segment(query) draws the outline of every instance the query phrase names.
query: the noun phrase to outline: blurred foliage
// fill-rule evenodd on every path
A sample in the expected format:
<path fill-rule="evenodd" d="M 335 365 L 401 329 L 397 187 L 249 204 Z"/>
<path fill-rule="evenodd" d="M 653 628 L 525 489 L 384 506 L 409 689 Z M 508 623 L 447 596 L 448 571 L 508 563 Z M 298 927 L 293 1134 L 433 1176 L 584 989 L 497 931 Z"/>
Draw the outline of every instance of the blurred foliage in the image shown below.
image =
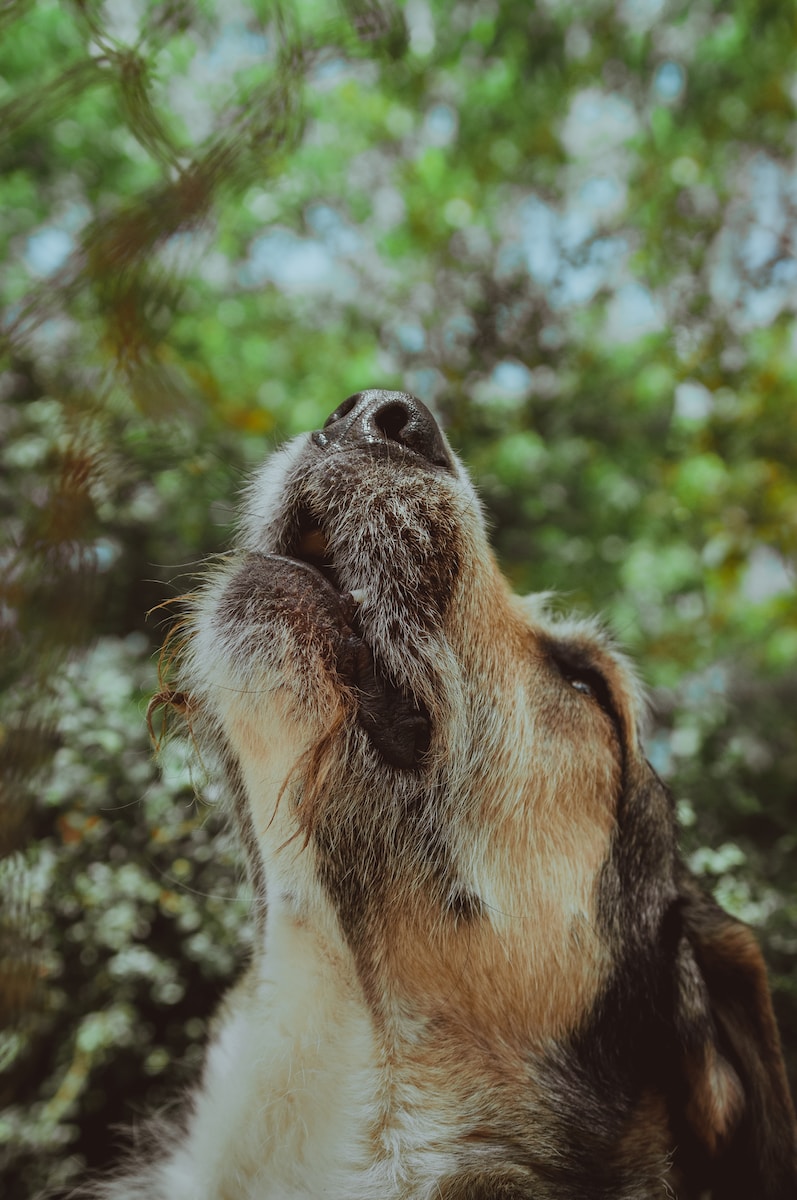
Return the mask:
<path fill-rule="evenodd" d="M 3 374 L 0 383 L 0 687 L 0 1016 L 0 1151 L 8 1200 L 62 1185 L 115 1151 L 107 1127 L 164 1102 L 197 1067 L 207 1018 L 245 950 L 248 906 L 218 815 L 220 798 L 187 747 L 174 740 L 155 769 L 143 717 L 168 607 L 203 557 L 224 547 L 240 482 L 276 440 L 319 424 L 343 396 L 371 384 L 407 387 L 435 406 L 478 479 L 503 565 L 518 589 L 561 589 L 569 606 L 603 612 L 638 659 L 657 700 L 649 753 L 678 795 L 687 852 L 725 905 L 757 926 L 768 954 L 793 1079 L 797 1073 L 797 886 L 795 882 L 797 441 L 796 9 L 788 0 L 372 0 L 19 2 L 0 5 L 0 238 Z"/>

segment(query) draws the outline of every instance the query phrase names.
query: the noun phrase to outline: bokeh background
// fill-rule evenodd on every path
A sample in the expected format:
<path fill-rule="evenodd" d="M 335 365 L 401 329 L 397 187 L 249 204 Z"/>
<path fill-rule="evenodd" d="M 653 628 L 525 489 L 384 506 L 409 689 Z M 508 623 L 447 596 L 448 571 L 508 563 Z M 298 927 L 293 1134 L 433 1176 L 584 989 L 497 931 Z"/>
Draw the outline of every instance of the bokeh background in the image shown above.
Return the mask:
<path fill-rule="evenodd" d="M 250 471 L 279 439 L 318 425 L 343 397 L 368 385 L 409 388 L 435 408 L 480 485 L 503 567 L 519 590 L 557 589 L 570 608 L 602 612 L 639 663 L 655 699 L 648 753 L 677 794 L 686 855 L 724 905 L 756 927 L 767 952 L 792 1079 L 797 1072 L 797 811 L 797 609 L 794 592 L 797 539 L 797 10 L 791 0 L 301 0 L 286 2 L 7 0 L 0 5 L 0 304 L 3 310 L 0 397 L 0 753 L 0 1169 L 5 1200 L 60 1189 L 116 1152 L 112 1127 L 167 1103 L 198 1071 L 209 1014 L 246 955 L 249 906 L 217 786 L 179 735 L 154 760 L 144 718 L 172 600 L 189 587 L 203 559 L 227 545 L 237 496 Z"/>

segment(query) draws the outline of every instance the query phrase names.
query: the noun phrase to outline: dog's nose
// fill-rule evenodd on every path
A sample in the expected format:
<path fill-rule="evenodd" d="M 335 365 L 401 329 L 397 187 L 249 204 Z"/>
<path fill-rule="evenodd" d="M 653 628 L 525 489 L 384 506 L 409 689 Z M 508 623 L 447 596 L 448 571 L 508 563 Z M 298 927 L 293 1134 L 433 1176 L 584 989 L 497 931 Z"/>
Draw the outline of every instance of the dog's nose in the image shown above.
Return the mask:
<path fill-rule="evenodd" d="M 329 416 L 322 430 L 313 433 L 313 440 L 323 448 L 332 446 L 383 447 L 392 443 L 410 450 L 432 464 L 453 470 L 452 460 L 441 431 L 433 415 L 421 401 L 406 392 L 369 389 L 349 397 Z"/>

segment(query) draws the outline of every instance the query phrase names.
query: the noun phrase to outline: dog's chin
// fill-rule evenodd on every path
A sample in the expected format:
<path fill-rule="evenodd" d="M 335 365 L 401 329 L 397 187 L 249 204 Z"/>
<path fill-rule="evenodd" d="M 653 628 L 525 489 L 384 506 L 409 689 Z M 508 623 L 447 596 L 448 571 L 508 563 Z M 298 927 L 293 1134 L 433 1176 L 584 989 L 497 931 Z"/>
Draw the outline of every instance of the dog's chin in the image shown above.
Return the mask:
<path fill-rule="evenodd" d="M 358 604 L 351 593 L 339 590 L 337 577 L 330 571 L 305 559 L 275 554 L 257 555 L 268 572 L 270 589 L 279 591 L 284 612 L 295 626 L 297 637 L 305 637 L 312 627 L 323 632 L 333 649 L 334 661 L 331 666 L 340 682 L 355 697 L 357 719 L 381 759 L 391 768 L 414 771 L 421 769 L 431 741 L 430 715 L 407 689 L 391 679 L 379 665 L 378 658 L 365 636 L 358 617 Z"/>

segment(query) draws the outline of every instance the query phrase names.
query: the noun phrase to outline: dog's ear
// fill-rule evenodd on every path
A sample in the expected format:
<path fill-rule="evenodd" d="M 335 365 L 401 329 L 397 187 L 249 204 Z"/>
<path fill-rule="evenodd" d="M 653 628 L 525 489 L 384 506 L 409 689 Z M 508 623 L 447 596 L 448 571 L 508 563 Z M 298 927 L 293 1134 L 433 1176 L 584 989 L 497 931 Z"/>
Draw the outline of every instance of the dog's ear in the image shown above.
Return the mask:
<path fill-rule="evenodd" d="M 673 1123 L 685 1175 L 699 1187 L 711 1189 L 712 1200 L 793 1200 L 797 1195 L 797 1130 L 762 955 L 750 928 L 731 917 L 701 891 L 690 876 L 681 881 L 681 935 L 676 964 L 675 1026 L 682 1052 L 678 1101 Z"/>

